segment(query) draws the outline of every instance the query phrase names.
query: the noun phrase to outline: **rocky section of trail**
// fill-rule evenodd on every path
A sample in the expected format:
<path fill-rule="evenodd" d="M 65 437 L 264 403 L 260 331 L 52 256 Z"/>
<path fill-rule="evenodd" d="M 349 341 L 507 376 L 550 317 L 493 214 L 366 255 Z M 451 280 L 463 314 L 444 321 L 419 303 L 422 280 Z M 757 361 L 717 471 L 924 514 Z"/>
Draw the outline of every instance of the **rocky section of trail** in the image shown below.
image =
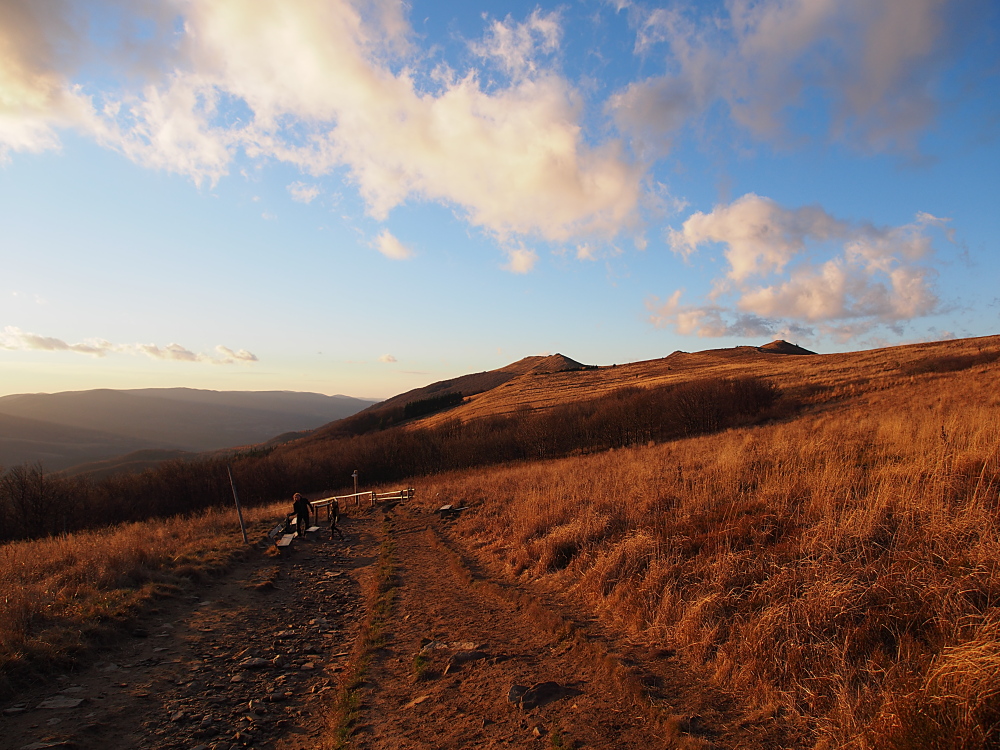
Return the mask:
<path fill-rule="evenodd" d="M 25 691 L 3 707 L 0 748 L 32 750 L 59 748 L 218 750 L 315 747 L 327 726 L 320 715 L 325 697 L 336 686 L 354 642 L 361 608 L 358 579 L 372 560 L 371 519 L 357 517 L 342 523 L 348 539 L 331 541 L 325 531 L 307 540 L 296 540 L 291 550 L 278 556 L 258 548 L 226 577 L 193 589 L 183 598 L 163 601 L 136 626 L 131 638 L 99 654 L 89 666 Z"/>

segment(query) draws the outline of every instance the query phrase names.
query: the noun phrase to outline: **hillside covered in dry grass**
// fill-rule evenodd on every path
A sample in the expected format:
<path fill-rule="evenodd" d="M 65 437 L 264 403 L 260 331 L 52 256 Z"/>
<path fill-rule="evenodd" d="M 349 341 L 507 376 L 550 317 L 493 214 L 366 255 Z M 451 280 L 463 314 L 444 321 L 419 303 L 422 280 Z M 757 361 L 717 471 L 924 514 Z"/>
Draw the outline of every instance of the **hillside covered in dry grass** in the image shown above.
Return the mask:
<path fill-rule="evenodd" d="M 1000 395 L 996 390 L 998 338 L 991 338 L 842 355 L 767 359 L 756 351 L 720 353 L 713 367 L 731 376 L 748 366 L 812 404 L 792 418 L 716 434 L 565 459 L 443 476 L 426 484 L 426 503 L 467 503 L 470 507 L 457 527 L 471 549 L 494 570 L 551 592 L 560 592 L 634 639 L 677 652 L 694 670 L 745 701 L 748 721 L 759 715 L 784 716 L 820 747 L 911 748 L 993 748 L 1000 740 L 1000 550 Z M 664 360 L 630 367 L 675 378 Z M 689 355 L 674 355 L 674 366 L 682 367 Z"/>

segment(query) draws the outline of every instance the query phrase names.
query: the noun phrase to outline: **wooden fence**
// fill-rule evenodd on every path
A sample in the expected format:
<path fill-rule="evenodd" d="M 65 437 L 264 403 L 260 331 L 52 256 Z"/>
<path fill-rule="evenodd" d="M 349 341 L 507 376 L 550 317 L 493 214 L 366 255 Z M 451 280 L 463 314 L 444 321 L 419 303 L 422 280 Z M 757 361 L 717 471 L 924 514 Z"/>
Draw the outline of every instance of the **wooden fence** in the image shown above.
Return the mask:
<path fill-rule="evenodd" d="M 407 488 L 385 492 L 368 491 L 324 498 L 309 501 L 314 513 L 318 513 L 319 509 L 325 507 L 327 511 L 327 520 L 330 520 L 330 507 L 335 500 L 343 507 L 353 498 L 355 506 L 359 506 L 362 498 L 369 498 L 370 507 L 374 507 L 377 501 L 405 501 L 413 498 L 415 493 L 414 487 Z"/>

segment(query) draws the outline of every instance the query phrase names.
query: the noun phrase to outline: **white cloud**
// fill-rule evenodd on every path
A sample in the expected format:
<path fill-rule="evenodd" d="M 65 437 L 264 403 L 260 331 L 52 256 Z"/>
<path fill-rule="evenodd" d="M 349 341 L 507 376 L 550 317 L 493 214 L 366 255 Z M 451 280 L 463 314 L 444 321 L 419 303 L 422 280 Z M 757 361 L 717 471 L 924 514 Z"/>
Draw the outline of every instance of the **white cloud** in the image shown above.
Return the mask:
<path fill-rule="evenodd" d="M 218 345 L 214 348 L 221 358 L 216 361 L 218 364 L 247 363 L 255 362 L 259 361 L 256 355 L 248 351 L 243 349 L 236 351 L 222 345 Z"/>
<path fill-rule="evenodd" d="M 386 363 L 393 363 L 397 362 L 397 358 L 390 354 L 385 354 L 379 357 L 379 362 Z"/>
<path fill-rule="evenodd" d="M 508 259 L 508 263 L 503 266 L 504 269 L 516 274 L 527 274 L 533 269 L 538 259 L 537 253 L 531 249 L 520 246 L 507 250 Z"/>
<path fill-rule="evenodd" d="M 711 213 L 697 212 L 687 219 L 680 230 L 669 230 L 669 241 L 674 250 L 687 258 L 707 245 L 722 244 L 726 264 L 707 305 L 681 305 L 681 291 L 675 291 L 667 300 L 651 299 L 647 304 L 654 325 L 701 336 L 754 336 L 781 330 L 807 331 L 813 326 L 838 337 L 858 335 L 880 325 L 897 328 L 901 323 L 935 312 L 939 302 L 932 288 L 933 270 L 923 263 L 934 250 L 929 228 L 943 229 L 946 220 L 919 213 L 914 223 L 897 227 L 876 227 L 869 223 L 853 223 L 835 218 L 818 206 L 788 209 L 767 198 L 748 194 L 728 205 L 717 206 Z M 731 307 L 719 304 L 719 299 L 731 299 Z"/>
<path fill-rule="evenodd" d="M 494 20 L 491 24 L 482 41 L 469 45 L 472 51 L 483 58 L 495 60 L 505 72 L 514 77 L 521 77 L 537 72 L 537 60 L 540 54 L 551 54 L 558 49 L 562 34 L 561 20 L 559 10 L 544 14 L 537 7 L 525 22 L 519 24 L 508 15 L 504 21 Z"/>
<path fill-rule="evenodd" d="M 60 339 L 23 331 L 17 327 L 7 326 L 0 330 L 0 349 L 11 351 L 48 351 L 52 352 L 65 351 L 101 358 L 111 354 L 120 354 L 143 355 L 152 359 L 217 364 L 251 363 L 258 361 L 257 356 L 246 350 L 235 351 L 222 345 L 216 347 L 217 356 L 193 352 L 178 344 L 172 343 L 164 347 L 153 344 L 115 344 L 103 339 L 95 338 L 72 344 Z"/>
<path fill-rule="evenodd" d="M 728 206 L 718 206 L 708 215 L 698 211 L 686 220 L 681 231 L 671 229 L 668 234 L 668 241 L 674 250 L 687 256 L 700 245 L 709 242 L 720 242 L 726 245 L 725 254 L 730 264 L 729 277 L 740 282 L 749 276 L 782 270 L 791 259 L 803 251 L 807 239 L 825 241 L 844 233 L 845 225 L 831 217 L 819 207 L 807 207 L 789 210 L 781 207 L 772 200 L 748 193 Z"/>
<path fill-rule="evenodd" d="M 392 234 L 388 229 L 384 229 L 376 238 L 374 244 L 375 248 L 386 257 L 395 260 L 406 260 L 412 258 L 415 254 L 412 249 L 405 245 Z"/>
<path fill-rule="evenodd" d="M 69 344 L 59 339 L 21 331 L 18 327 L 6 326 L 0 332 L 0 349 L 13 350 L 66 351 L 102 357 L 108 352 L 114 350 L 112 345 L 106 341 L 94 339 L 81 343 Z"/>
<path fill-rule="evenodd" d="M 307 184 L 299 181 L 287 185 L 287 189 L 295 201 L 307 204 L 310 203 L 321 194 L 320 186 Z"/>
<path fill-rule="evenodd" d="M 142 165 L 189 175 L 195 182 L 213 184 L 227 174 L 236 155 L 289 163 L 314 176 L 345 167 L 376 220 L 408 200 L 433 201 L 456 207 L 468 221 L 505 241 L 516 236 L 535 236 L 558 242 L 594 235 L 609 237 L 636 220 L 645 168 L 629 159 L 623 142 L 610 137 L 594 144 L 582 135 L 582 97 L 566 79 L 538 63 L 539 56 L 557 51 L 561 31 L 558 14 L 535 11 L 524 21 L 496 21 L 476 49 L 516 73 L 505 86 L 481 82 L 478 71 L 440 76 L 421 88 L 423 56 L 413 50 L 402 3 L 298 0 L 264 4 L 230 0 L 192 0 L 181 3 L 117 4 L 123 18 L 176 14 L 156 28 L 184 30 L 176 38 L 164 31 L 160 65 L 120 66 L 125 93 L 102 92 L 98 108 L 73 86 L 77 68 L 56 54 L 59 45 L 33 47 L 27 42 L 14 45 L 14 65 L 3 64 L 4 88 L 19 92 L 0 114 L 0 141 L 6 149 L 47 149 L 57 145 L 56 129 L 70 122 Z M 70 5 L 47 6 L 14 0 L 32 19 L 8 35 L 9 39 L 35 28 L 82 45 L 85 33 L 64 22 Z M 96 47 L 86 53 L 106 64 Z"/>
<path fill-rule="evenodd" d="M 771 336 L 776 334 L 778 326 L 773 322 L 752 314 L 732 314 L 724 308 L 715 305 L 699 306 L 681 305 L 680 300 L 684 290 L 676 290 L 665 302 L 654 297 L 647 301 L 647 308 L 651 313 L 650 320 L 657 327 L 673 327 L 680 335 L 696 335 L 700 337 L 752 337 Z"/>
<path fill-rule="evenodd" d="M 932 92 L 943 61 L 957 48 L 955 29 L 964 13 L 958 0 L 731 0 L 722 14 L 697 16 L 670 9 L 645 10 L 634 6 L 632 16 L 637 32 L 636 52 L 648 55 L 663 41 L 669 45 L 666 74 L 631 84 L 610 103 L 620 125 L 652 148 L 668 149 L 672 134 L 717 102 L 724 102 L 732 118 L 758 138 L 786 143 L 795 113 L 816 110 L 817 99 L 829 106 L 831 114 L 823 126 L 831 137 L 846 140 L 864 149 L 915 149 L 917 135 L 930 123 L 939 105 Z"/>

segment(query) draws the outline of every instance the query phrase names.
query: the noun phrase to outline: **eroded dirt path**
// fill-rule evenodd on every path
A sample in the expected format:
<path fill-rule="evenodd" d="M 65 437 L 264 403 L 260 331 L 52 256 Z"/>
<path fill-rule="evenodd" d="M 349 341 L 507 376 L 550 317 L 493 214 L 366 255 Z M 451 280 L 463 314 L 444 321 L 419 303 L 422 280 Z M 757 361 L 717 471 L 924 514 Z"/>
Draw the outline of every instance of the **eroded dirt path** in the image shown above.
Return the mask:
<path fill-rule="evenodd" d="M 365 720 L 354 736 L 358 748 L 494 748 L 519 746 L 545 739 L 544 746 L 572 746 L 573 741 L 592 748 L 648 747 L 661 746 L 651 734 L 648 716 L 602 676 L 600 664 L 581 664 L 574 658 L 573 645 L 545 631 L 514 605 L 470 584 L 447 551 L 436 545 L 427 518 L 415 518 L 402 511 L 394 533 L 398 595 L 387 644 L 372 667 L 364 697 Z M 550 682 L 535 702 L 542 705 L 521 707 L 515 704 L 520 690 Z"/>
<path fill-rule="evenodd" d="M 90 665 L 23 692 L 2 706 L 0 748 L 39 750 L 54 748 L 225 750 L 232 748 L 314 748 L 326 726 L 315 717 L 342 671 L 354 643 L 362 604 L 359 581 L 372 561 L 373 540 L 370 518 L 358 517 L 344 521 L 345 541 L 331 540 L 325 531 L 307 540 L 296 540 L 291 551 L 276 558 L 258 547 L 224 578 L 192 587 L 186 596 L 164 600 L 141 621 L 130 638 L 98 654 Z"/>
<path fill-rule="evenodd" d="M 685 727 L 665 702 L 656 708 L 623 674 L 619 664 L 562 624 L 559 616 L 516 589 L 493 581 L 472 567 L 450 545 L 444 524 L 434 515 L 399 507 L 388 519 L 387 527 L 394 544 L 396 596 L 385 644 L 371 665 L 363 691 L 363 717 L 352 736 L 354 745 L 365 750 L 536 747 L 623 748 L 713 747 L 690 726 Z"/>

